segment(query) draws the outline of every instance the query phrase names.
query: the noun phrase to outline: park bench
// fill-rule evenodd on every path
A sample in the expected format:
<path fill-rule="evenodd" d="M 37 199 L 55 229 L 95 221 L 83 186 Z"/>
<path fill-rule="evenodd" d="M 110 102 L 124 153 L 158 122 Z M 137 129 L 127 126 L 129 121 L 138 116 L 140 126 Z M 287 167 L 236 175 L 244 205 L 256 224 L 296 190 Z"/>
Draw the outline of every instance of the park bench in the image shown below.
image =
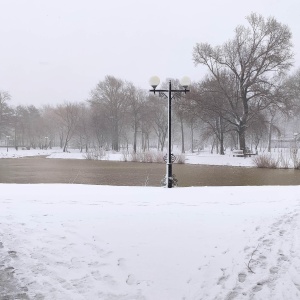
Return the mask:
<path fill-rule="evenodd" d="M 245 154 L 243 150 L 234 150 L 232 151 L 233 157 L 250 157 L 254 155 L 255 155 L 257 154 L 250 151 L 246 151 Z"/>
<path fill-rule="evenodd" d="M 243 150 L 234 150 L 232 151 L 233 157 L 244 157 L 244 153 Z"/>

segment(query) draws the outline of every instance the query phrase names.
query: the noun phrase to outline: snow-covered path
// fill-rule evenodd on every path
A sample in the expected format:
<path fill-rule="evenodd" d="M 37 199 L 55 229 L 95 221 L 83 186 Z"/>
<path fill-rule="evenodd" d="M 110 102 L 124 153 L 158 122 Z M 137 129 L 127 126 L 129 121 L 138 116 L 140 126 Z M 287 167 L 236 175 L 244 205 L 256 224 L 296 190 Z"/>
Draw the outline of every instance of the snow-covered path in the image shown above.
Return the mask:
<path fill-rule="evenodd" d="M 0 211 L 0 249 L 1 269 L 13 273 L 19 287 L 18 292 L 23 291 L 24 299 L 99 299 L 147 299 L 151 300 L 180 299 L 283 299 L 295 300 L 300 298 L 300 187 L 259 187 L 181 188 L 173 189 L 142 187 L 122 187 L 67 185 L 30 185 L 0 184 Z M 0 298 L 10 293 L 0 291 Z"/>

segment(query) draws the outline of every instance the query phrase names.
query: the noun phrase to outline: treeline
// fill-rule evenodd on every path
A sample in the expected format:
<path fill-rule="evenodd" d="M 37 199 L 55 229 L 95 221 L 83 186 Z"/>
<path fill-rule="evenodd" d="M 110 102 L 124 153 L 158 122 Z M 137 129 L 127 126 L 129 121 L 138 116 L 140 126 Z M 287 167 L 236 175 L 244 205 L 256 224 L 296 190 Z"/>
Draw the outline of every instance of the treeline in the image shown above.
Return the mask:
<path fill-rule="evenodd" d="M 146 91 L 135 87 L 132 83 L 107 75 L 104 80 L 99 82 L 92 91 L 89 99 L 80 103 L 67 102 L 54 106 L 46 106 L 39 108 L 32 105 L 13 107 L 9 105 L 10 95 L 5 92 L 0 92 L 0 133 L 4 141 L 6 136 L 10 136 L 9 145 L 36 148 L 41 148 L 59 146 L 65 151 L 70 147 L 75 147 L 85 151 L 91 148 L 103 148 L 118 151 L 122 148 L 137 150 L 137 148 L 148 150 L 154 147 L 162 151 L 166 143 L 167 129 L 167 102 L 158 97 L 151 95 Z M 174 131 L 177 131 L 176 125 L 179 117 L 183 125 L 183 120 L 176 100 L 174 104 L 174 110 L 179 112 L 174 116 Z M 193 132 L 195 126 L 191 126 Z M 185 122 L 189 121 L 185 117 Z"/>
<path fill-rule="evenodd" d="M 180 147 L 182 153 L 187 149 L 193 150 L 209 144 L 222 154 L 227 147 L 243 149 L 250 147 L 256 148 L 260 145 L 266 145 L 270 151 L 272 136 L 281 137 L 299 132 L 298 122 L 299 114 L 300 70 L 290 75 L 290 70 L 293 65 L 293 58 L 290 29 L 273 18 L 266 19 L 254 13 L 247 17 L 248 26 L 237 26 L 234 37 L 222 45 L 214 47 L 205 43 L 198 43 L 193 50 L 193 58 L 195 65 L 204 65 L 209 71 L 203 80 L 193 83 L 186 95 L 173 98 L 173 144 Z M 136 152 L 138 148 L 144 150 L 154 147 L 163 151 L 167 136 L 167 101 L 157 95 L 150 95 L 148 91 L 137 88 L 134 84 L 112 76 L 106 76 L 91 92 L 88 100 L 80 103 L 66 102 L 56 106 L 46 106 L 39 108 L 32 106 L 11 107 L 10 102 L 10 94 L 4 91 L 0 92 L 0 141 L 8 137 L 10 145 L 32 147 L 48 147 L 59 146 L 65 151 L 71 146 L 86 151 L 93 146 L 118 151 L 122 148 L 131 149 Z M 173 87 L 179 87 L 179 81 L 171 78 Z M 163 85 L 167 86 L 168 80 Z"/>

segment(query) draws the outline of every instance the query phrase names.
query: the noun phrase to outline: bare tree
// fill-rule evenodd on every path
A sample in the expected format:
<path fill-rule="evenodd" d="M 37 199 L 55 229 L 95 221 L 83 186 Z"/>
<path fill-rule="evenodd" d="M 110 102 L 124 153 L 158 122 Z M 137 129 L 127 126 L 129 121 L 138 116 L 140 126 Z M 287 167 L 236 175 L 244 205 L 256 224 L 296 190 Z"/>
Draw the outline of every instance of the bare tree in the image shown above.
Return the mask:
<path fill-rule="evenodd" d="M 150 137 L 154 127 L 155 111 L 157 110 L 152 108 L 151 100 L 153 96 L 151 95 L 146 97 L 146 101 L 143 103 L 140 123 L 141 131 L 141 140 L 142 150 L 144 151 L 149 150 L 150 146 Z"/>
<path fill-rule="evenodd" d="M 152 121 L 152 127 L 154 131 L 157 136 L 158 140 L 157 149 L 163 151 L 167 135 L 168 126 L 167 117 L 167 101 L 163 101 L 158 97 L 150 95 L 149 98 L 148 102 L 149 114 L 151 115 Z"/>
<path fill-rule="evenodd" d="M 262 141 L 268 134 L 268 121 L 265 114 L 260 113 L 255 116 L 249 123 L 248 135 L 249 135 L 251 141 L 251 145 L 250 146 L 252 151 L 252 146 L 254 146 L 255 152 L 258 153 L 258 147 L 259 145 Z"/>
<path fill-rule="evenodd" d="M 299 115 L 300 109 L 300 67 L 299 69 L 288 77 L 287 77 L 283 83 L 283 93 L 285 96 L 285 104 L 287 112 L 288 114 L 289 112 L 290 116 L 295 115 Z"/>
<path fill-rule="evenodd" d="M 89 145 L 91 141 L 91 114 L 90 110 L 85 103 L 80 103 L 78 106 L 78 124 L 76 128 L 76 132 L 75 134 L 77 138 L 77 143 L 79 147 L 81 152 L 82 152 L 84 148 L 87 153 L 89 146 Z"/>
<path fill-rule="evenodd" d="M 128 91 L 127 84 L 122 80 L 116 78 L 112 76 L 106 76 L 104 80 L 99 82 L 96 87 L 96 88 L 91 91 L 91 98 L 89 101 L 94 105 L 101 105 L 101 110 L 105 111 L 105 115 L 109 124 L 110 124 L 111 131 L 112 149 L 118 151 L 119 149 L 119 141 L 120 133 L 122 129 L 122 125 L 127 107 L 128 101 Z"/>
<path fill-rule="evenodd" d="M 56 122 L 57 119 L 56 110 L 55 108 L 49 105 L 46 105 L 41 108 L 41 115 L 43 119 L 44 131 L 45 137 L 49 137 L 48 138 L 46 146 L 47 147 L 53 148 L 52 147 L 60 145 L 62 149 L 63 145 L 63 141 L 60 138 L 61 129 L 59 128 L 61 127 L 59 122 Z"/>
<path fill-rule="evenodd" d="M 249 24 L 249 27 L 242 26 L 238 26 L 235 31 L 235 37 L 221 46 L 213 47 L 208 44 L 202 43 L 195 46 L 193 52 L 193 57 L 195 65 L 202 64 L 207 66 L 211 74 L 215 77 L 224 93 L 227 97 L 229 103 L 232 107 L 232 112 L 234 116 L 234 123 L 237 128 L 239 139 L 241 149 L 246 149 L 246 131 L 249 119 L 272 103 L 269 96 L 273 88 L 277 83 L 277 78 L 289 69 L 292 65 L 293 54 L 291 52 L 291 33 L 288 27 L 280 23 L 271 17 L 265 19 L 260 15 L 254 13 L 246 18 Z M 226 86 L 223 85 L 224 81 L 219 78 L 226 76 L 235 83 L 235 97 L 231 94 L 226 93 Z M 242 110 L 234 108 L 237 100 Z"/>
<path fill-rule="evenodd" d="M 7 133 L 8 135 L 8 130 L 10 123 L 12 113 L 12 109 L 9 107 L 8 102 L 10 101 L 11 97 L 9 93 L 5 91 L 0 91 L 0 139 L 2 134 L 6 135 Z"/>
<path fill-rule="evenodd" d="M 222 155 L 224 155 L 224 144 L 225 134 L 233 129 L 231 125 L 232 119 L 232 115 L 230 112 L 230 107 L 225 96 L 223 92 L 220 88 L 218 82 L 215 78 L 211 78 L 207 77 L 207 78 L 198 84 L 194 84 L 191 88 L 191 92 L 188 96 L 190 105 L 190 110 L 194 113 L 206 124 L 205 131 L 205 135 L 208 137 L 214 136 L 215 144 L 217 144 L 218 152 Z"/>
<path fill-rule="evenodd" d="M 29 147 L 35 148 L 39 147 L 42 148 L 44 144 L 44 139 L 45 135 L 44 130 L 44 123 L 41 114 L 40 110 L 33 105 L 27 106 L 22 106 L 20 105 L 15 108 L 14 113 L 14 126 L 15 146 L 19 145 Z"/>
<path fill-rule="evenodd" d="M 67 102 L 63 103 L 65 104 L 59 105 L 55 108 L 55 113 L 57 117 L 57 121 L 60 127 L 61 141 L 63 142 L 62 147 L 63 145 L 63 152 L 67 152 L 68 145 L 75 132 L 77 125 L 78 127 L 79 113 L 79 108 L 78 104 L 74 103 Z"/>
<path fill-rule="evenodd" d="M 137 136 L 138 128 L 141 127 L 141 122 L 144 115 L 144 111 L 145 103 L 147 97 L 145 91 L 138 89 L 132 84 L 130 84 L 129 87 L 129 95 L 128 100 L 129 108 L 128 106 L 129 112 L 129 116 L 133 130 L 133 149 L 134 153 L 136 153 L 137 147 Z"/>
<path fill-rule="evenodd" d="M 181 94 L 176 95 L 175 93 L 175 96 L 173 100 L 173 108 L 176 116 L 179 122 L 180 127 L 181 143 L 181 153 L 185 153 L 185 137 L 184 124 L 187 118 L 188 110 L 188 108 L 186 104 L 186 97 L 180 93 Z M 182 88 L 178 79 L 172 79 L 172 87 L 175 89 L 182 89 Z"/>

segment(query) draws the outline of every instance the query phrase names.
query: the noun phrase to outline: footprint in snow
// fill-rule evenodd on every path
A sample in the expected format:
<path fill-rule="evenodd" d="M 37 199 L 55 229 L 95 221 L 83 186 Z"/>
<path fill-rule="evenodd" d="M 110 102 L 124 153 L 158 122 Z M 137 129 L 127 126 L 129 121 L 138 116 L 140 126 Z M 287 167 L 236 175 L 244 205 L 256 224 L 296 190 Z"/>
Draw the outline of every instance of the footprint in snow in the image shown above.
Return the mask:
<path fill-rule="evenodd" d="M 280 256 L 278 259 L 278 261 L 289 261 L 289 258 L 283 254 L 279 254 Z"/>
<path fill-rule="evenodd" d="M 243 283 L 246 279 L 247 275 L 244 273 L 240 273 L 239 272 L 238 277 L 239 282 Z"/>
<path fill-rule="evenodd" d="M 127 261 L 123 258 L 119 258 L 118 261 L 117 265 L 120 267 L 124 267 L 125 265 L 125 261 Z"/>
<path fill-rule="evenodd" d="M 271 244 L 269 239 L 264 239 L 263 241 L 263 245 L 271 246 L 269 245 Z"/>
<path fill-rule="evenodd" d="M 134 275 L 130 274 L 130 276 L 129 274 L 127 279 L 126 282 L 128 285 L 132 285 L 136 284 L 136 280 Z"/>
<path fill-rule="evenodd" d="M 270 271 L 271 274 L 275 274 L 278 273 L 279 269 L 278 267 L 271 267 L 269 271 Z"/>
<path fill-rule="evenodd" d="M 295 287 L 300 291 L 300 284 L 294 282 Z"/>
<path fill-rule="evenodd" d="M 9 256 L 13 258 L 16 258 L 17 256 L 17 252 L 15 251 L 8 251 Z"/>
<path fill-rule="evenodd" d="M 281 235 L 279 236 L 283 236 L 286 231 L 284 230 L 280 230 L 279 234 Z"/>
<path fill-rule="evenodd" d="M 224 276 L 226 275 L 221 276 L 218 280 L 217 285 L 222 285 L 229 277 L 229 275 Z"/>
<path fill-rule="evenodd" d="M 253 292 L 257 292 L 262 290 L 263 286 L 263 284 L 259 283 L 257 283 L 257 285 L 253 287 L 252 291 L 253 289 Z"/>

